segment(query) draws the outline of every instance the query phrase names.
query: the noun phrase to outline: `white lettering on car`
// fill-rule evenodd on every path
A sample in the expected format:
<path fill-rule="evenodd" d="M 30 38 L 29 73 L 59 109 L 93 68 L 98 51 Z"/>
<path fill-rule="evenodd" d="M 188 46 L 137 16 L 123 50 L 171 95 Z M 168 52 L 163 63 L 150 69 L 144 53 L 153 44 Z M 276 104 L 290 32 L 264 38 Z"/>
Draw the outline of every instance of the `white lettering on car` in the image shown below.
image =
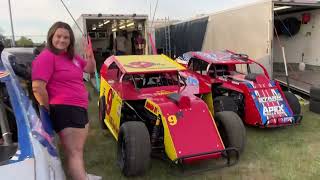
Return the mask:
<path fill-rule="evenodd" d="M 272 106 L 268 107 L 264 106 L 263 109 L 263 114 L 266 116 L 271 116 L 277 114 L 283 114 L 285 113 L 283 103 L 282 105 L 276 106 Z"/>

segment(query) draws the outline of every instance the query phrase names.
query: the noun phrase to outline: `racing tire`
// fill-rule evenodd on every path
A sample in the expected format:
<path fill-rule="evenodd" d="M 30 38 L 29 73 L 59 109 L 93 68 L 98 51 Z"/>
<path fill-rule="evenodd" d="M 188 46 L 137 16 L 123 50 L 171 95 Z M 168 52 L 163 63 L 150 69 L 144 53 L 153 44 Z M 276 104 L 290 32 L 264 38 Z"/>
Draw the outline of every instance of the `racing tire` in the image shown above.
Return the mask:
<path fill-rule="evenodd" d="M 238 107 L 234 101 L 235 100 L 231 97 L 225 96 L 219 96 L 215 98 L 214 99 L 214 113 L 225 111 L 232 111 L 236 113 L 238 113 Z"/>
<path fill-rule="evenodd" d="M 144 174 L 149 167 L 150 167 L 151 151 L 150 135 L 144 123 L 137 121 L 129 121 L 121 124 L 120 131 L 118 137 L 117 161 L 122 173 L 126 176 L 135 176 Z"/>
<path fill-rule="evenodd" d="M 217 126 L 221 137 L 225 146 L 225 148 L 233 148 L 231 147 L 238 149 L 240 154 L 243 152 L 246 144 L 246 130 L 242 121 L 240 117 L 235 113 L 231 111 L 222 111 L 224 112 L 219 112 L 215 114 L 215 121 L 217 122 Z"/>
<path fill-rule="evenodd" d="M 310 89 L 310 98 L 316 101 L 320 101 L 320 85 L 313 85 Z"/>
<path fill-rule="evenodd" d="M 301 113 L 301 106 L 298 99 L 293 93 L 286 91 L 283 92 L 291 109 L 294 115 L 300 115 Z"/>
<path fill-rule="evenodd" d="M 102 129 L 107 129 L 107 127 L 104 121 L 106 112 L 106 108 L 105 101 L 106 103 L 105 98 L 105 96 L 101 96 L 103 97 L 100 97 L 99 102 L 99 122 Z"/>
<path fill-rule="evenodd" d="M 317 101 L 313 99 L 310 99 L 310 103 L 309 108 L 310 111 L 315 113 L 320 114 L 320 101 Z"/>

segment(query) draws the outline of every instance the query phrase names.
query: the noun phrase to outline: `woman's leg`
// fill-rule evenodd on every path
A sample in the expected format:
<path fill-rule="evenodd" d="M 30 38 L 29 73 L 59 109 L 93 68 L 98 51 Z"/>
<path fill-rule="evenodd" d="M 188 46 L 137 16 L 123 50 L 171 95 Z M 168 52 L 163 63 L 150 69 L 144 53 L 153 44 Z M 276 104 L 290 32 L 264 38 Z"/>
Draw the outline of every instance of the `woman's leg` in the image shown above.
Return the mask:
<path fill-rule="evenodd" d="M 84 127 L 86 128 L 66 128 L 62 130 L 57 134 L 59 134 L 61 143 L 66 157 L 67 169 L 68 173 L 71 177 L 74 180 L 87 180 L 83 157 L 84 146 L 88 133 L 88 129 L 89 123 Z"/>

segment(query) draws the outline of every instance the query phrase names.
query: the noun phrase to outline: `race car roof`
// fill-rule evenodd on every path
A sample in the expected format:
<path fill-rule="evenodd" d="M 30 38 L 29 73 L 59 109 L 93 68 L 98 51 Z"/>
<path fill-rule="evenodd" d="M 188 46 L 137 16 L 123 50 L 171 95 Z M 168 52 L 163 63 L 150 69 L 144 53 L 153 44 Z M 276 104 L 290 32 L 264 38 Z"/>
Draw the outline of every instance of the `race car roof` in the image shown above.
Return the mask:
<path fill-rule="evenodd" d="M 209 63 L 216 64 L 250 64 L 253 62 L 239 58 L 233 58 L 232 55 L 236 55 L 236 54 L 231 52 L 231 51 L 226 50 L 224 51 L 218 51 L 212 52 L 208 51 L 204 52 L 198 51 L 194 51 L 183 54 L 182 60 L 183 59 L 184 61 L 188 61 L 192 58 L 195 58 L 203 60 Z"/>
<path fill-rule="evenodd" d="M 174 61 L 168 57 L 164 55 L 131 55 L 127 56 L 114 56 L 115 61 L 118 65 L 121 70 L 125 73 L 143 73 L 148 72 L 146 73 L 157 72 L 168 72 L 185 70 L 185 67 Z"/>

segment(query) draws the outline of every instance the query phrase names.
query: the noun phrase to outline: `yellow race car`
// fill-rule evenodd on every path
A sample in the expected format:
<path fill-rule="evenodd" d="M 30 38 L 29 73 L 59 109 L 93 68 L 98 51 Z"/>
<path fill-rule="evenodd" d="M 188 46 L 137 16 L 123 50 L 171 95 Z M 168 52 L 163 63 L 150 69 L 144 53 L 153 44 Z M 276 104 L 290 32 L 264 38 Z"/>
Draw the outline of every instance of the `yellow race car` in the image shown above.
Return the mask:
<path fill-rule="evenodd" d="M 223 158 L 227 159 L 225 165 L 232 165 L 238 160 L 239 154 L 243 149 L 245 144 L 245 129 L 239 116 L 233 112 L 218 112 L 213 120 L 212 111 L 203 99 L 210 100 L 211 95 L 207 96 L 196 96 L 193 87 L 187 85 L 188 79 L 182 78 L 178 72 L 187 70 L 183 66 L 164 55 L 144 55 L 142 56 L 111 56 L 104 63 L 100 71 L 101 77 L 99 107 L 99 118 L 104 129 L 110 129 L 110 131 L 118 142 L 118 163 L 124 175 L 129 176 L 133 176 L 142 174 L 149 168 L 151 155 L 165 157 L 178 165 L 196 162 L 201 160 Z M 210 88 L 211 85 L 201 84 L 201 90 L 195 90 L 199 92 L 206 88 Z"/>

